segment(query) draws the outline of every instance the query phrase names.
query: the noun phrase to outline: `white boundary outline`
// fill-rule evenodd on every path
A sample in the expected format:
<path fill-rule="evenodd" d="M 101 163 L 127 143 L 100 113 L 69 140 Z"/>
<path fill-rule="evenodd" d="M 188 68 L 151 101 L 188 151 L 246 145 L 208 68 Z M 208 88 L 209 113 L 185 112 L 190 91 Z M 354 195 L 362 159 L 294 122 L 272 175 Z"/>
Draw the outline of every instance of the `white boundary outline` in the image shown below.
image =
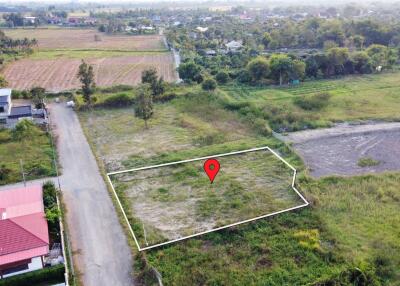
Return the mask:
<path fill-rule="evenodd" d="M 139 251 L 142 251 L 173 243 L 198 236 L 209 233 L 217 231 L 234 226 L 246 223 L 268 217 L 287 212 L 305 207 L 309 205 L 309 203 L 301 193 L 296 189 L 295 184 L 297 170 L 277 153 L 267 146 L 263 147 L 255 148 L 245 150 L 226 153 L 214 155 L 179 161 L 155 165 L 150 166 L 119 171 L 107 173 L 107 178 L 109 183 L 111 187 L 128 226 L 129 230 L 132 235 L 137 246 Z M 268 150 L 279 159 L 289 167 L 293 172 L 293 177 L 291 187 L 302 200 L 304 204 L 268 214 L 245 220 L 209 230 L 194 234 L 169 241 L 145 247 L 141 248 L 135 235 L 117 194 L 111 180 L 110 176 L 125 173 L 144 170 L 179 164 L 203 160 L 214 158 L 227 156 L 251 152 L 260 151 L 262 150 Z"/>

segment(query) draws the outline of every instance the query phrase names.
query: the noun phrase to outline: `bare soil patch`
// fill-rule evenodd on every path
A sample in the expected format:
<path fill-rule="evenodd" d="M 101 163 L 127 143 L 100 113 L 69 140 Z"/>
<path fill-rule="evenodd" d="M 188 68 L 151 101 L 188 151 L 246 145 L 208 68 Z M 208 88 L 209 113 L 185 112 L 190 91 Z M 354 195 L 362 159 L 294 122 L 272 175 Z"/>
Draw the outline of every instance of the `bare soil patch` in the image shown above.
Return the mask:
<path fill-rule="evenodd" d="M 17 61 L 6 67 L 4 71 L 4 75 L 11 88 L 22 90 L 29 89 L 35 86 L 40 86 L 50 91 L 60 91 L 80 88 L 80 83 L 76 76 L 81 60 L 79 59 L 57 58 L 59 59 L 41 60 L 36 60 L 24 59 Z M 134 85 L 140 82 L 141 74 L 144 69 L 151 67 L 155 67 L 160 75 L 162 75 L 166 81 L 176 81 L 176 73 L 174 69 L 173 56 L 169 53 L 154 53 L 156 54 L 123 56 L 104 58 L 90 58 L 86 61 L 94 66 L 96 84 L 101 87 L 105 87 L 120 84 Z"/>
<path fill-rule="evenodd" d="M 293 173 L 287 166 L 267 150 L 259 151 L 218 158 L 221 169 L 212 185 L 203 170 L 204 161 L 199 161 L 152 169 L 126 173 L 112 176 L 116 188 L 123 191 L 131 203 L 131 208 L 136 217 L 140 219 L 146 232 L 147 242 L 151 245 L 169 240 L 176 239 L 218 227 L 241 221 L 296 206 L 301 204 L 301 200 L 291 188 Z M 143 238 L 144 231 L 138 235 Z M 145 246 L 145 241 L 140 242 Z"/>
<path fill-rule="evenodd" d="M 93 29 L 9 29 L 5 31 L 6 35 L 12 38 L 35 38 L 38 42 L 39 49 L 106 49 L 129 50 L 156 50 L 165 49 L 161 35 L 154 35 L 144 36 L 140 35 L 136 36 L 122 35 L 108 35 L 99 32 Z M 96 35 L 97 40 L 94 39 Z"/>
<path fill-rule="evenodd" d="M 370 173 L 378 173 L 386 171 L 396 171 L 400 170 L 400 123 L 371 123 L 373 124 L 357 125 L 341 124 L 336 127 L 327 129 L 301 131 L 289 134 L 286 139 L 293 144 L 294 149 L 298 152 L 305 162 L 309 169 L 312 176 L 319 177 L 334 175 L 347 176 Z M 359 163 L 367 159 L 375 162 L 375 164 L 361 164 Z"/>

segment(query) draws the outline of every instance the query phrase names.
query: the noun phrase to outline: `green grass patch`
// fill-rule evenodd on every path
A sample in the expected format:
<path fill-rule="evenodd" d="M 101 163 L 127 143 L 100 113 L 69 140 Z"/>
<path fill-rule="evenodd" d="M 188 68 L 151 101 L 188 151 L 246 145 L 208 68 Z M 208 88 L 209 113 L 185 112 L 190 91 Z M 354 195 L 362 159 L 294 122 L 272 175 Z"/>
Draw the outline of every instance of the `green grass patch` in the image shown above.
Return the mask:
<path fill-rule="evenodd" d="M 380 161 L 374 159 L 369 157 L 362 157 L 364 158 L 360 158 L 357 164 L 361 167 L 369 167 L 376 166 L 380 164 Z"/>
<path fill-rule="evenodd" d="M 53 154 L 49 135 L 38 127 L 34 125 L 31 125 L 29 134 L 25 132 L 18 138 L 16 138 L 11 130 L 5 129 L 0 129 L 0 155 L 1 159 L 0 164 L 0 185 L 3 185 L 23 181 L 21 170 L 21 160 L 23 167 L 26 180 L 31 180 L 44 177 L 52 176 L 56 175 L 53 162 Z"/>

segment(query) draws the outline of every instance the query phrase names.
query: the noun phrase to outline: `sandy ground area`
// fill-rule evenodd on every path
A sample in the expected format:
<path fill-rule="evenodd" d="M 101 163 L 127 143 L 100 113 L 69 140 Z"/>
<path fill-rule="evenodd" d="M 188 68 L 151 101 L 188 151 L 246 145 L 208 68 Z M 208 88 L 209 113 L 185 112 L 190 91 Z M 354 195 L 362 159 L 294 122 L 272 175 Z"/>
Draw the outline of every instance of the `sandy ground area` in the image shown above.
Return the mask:
<path fill-rule="evenodd" d="M 370 123 L 359 125 L 350 124 L 340 124 L 333 128 L 314 130 L 309 130 L 291 133 L 285 137 L 285 140 L 292 143 L 295 150 L 302 158 L 309 169 L 312 176 L 319 177 L 334 175 L 347 176 L 370 173 L 377 173 L 387 171 L 395 171 L 400 170 L 400 123 Z M 379 162 L 378 165 L 362 167 L 358 165 L 360 158 L 370 158 Z"/>

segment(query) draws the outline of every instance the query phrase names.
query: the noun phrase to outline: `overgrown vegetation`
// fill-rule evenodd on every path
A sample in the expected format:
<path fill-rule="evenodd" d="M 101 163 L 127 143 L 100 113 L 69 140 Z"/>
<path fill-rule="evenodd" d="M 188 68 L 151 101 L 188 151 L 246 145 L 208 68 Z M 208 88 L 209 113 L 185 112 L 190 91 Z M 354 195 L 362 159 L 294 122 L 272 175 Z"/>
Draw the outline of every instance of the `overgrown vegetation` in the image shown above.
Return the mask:
<path fill-rule="evenodd" d="M 380 161 L 374 159 L 369 157 L 362 157 L 364 158 L 360 158 L 357 164 L 361 167 L 369 167 L 376 166 L 380 164 Z"/>
<path fill-rule="evenodd" d="M 53 155 L 49 135 L 39 127 L 35 125 L 29 120 L 21 120 L 13 130 L 5 129 L 0 129 L 0 157 L 2 158 L 0 164 L 0 185 L 11 183 L 19 182 L 23 180 L 22 169 L 26 180 L 30 180 L 55 175 L 53 160 Z"/>

